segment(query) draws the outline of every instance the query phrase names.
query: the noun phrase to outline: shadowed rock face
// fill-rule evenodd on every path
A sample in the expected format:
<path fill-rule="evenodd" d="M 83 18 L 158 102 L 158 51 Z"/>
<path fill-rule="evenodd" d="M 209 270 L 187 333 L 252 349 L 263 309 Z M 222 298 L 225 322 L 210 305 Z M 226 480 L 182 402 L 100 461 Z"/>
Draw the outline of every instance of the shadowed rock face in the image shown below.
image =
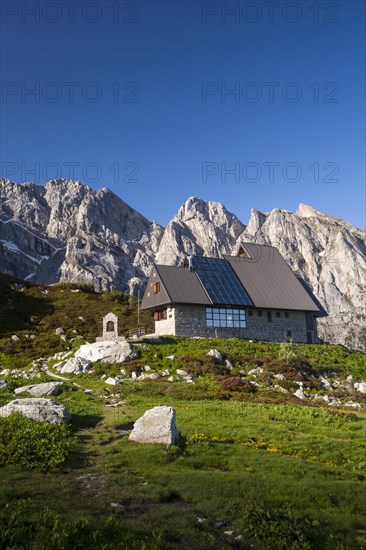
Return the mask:
<path fill-rule="evenodd" d="M 320 321 L 320 334 L 328 341 L 366 350 L 366 233 L 346 222 L 324 214 L 302 203 L 295 214 L 279 208 L 267 214 L 253 209 L 247 227 L 221 204 L 192 197 L 185 202 L 165 229 L 156 223 L 148 221 L 106 188 L 96 191 L 78 182 L 60 179 L 51 181 L 42 186 L 31 184 L 17 184 L 0 179 L 0 270 L 16 277 L 50 284 L 58 281 L 89 282 L 97 289 L 118 290 L 136 292 L 138 288 L 143 292 L 153 262 L 175 265 L 186 255 L 192 254 L 213 256 L 235 253 L 239 242 L 248 241 L 276 246 L 294 271 L 306 281 L 330 316 Z"/>

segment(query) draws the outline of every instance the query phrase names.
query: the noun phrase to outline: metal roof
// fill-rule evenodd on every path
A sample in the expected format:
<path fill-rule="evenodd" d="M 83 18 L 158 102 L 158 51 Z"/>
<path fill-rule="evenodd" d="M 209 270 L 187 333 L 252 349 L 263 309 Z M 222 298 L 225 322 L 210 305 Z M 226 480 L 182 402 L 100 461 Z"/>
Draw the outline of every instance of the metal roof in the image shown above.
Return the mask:
<path fill-rule="evenodd" d="M 148 285 L 143 298 L 141 309 L 149 309 L 160 305 L 172 303 L 182 303 L 191 304 L 210 305 L 211 303 L 195 272 L 190 272 L 187 268 L 161 265 L 156 265 L 153 270 L 149 280 Z M 153 294 L 150 284 L 159 280 L 161 284 L 161 290 L 159 294 Z M 150 296 L 146 295 L 150 291 Z M 154 271 L 156 274 L 154 278 Z"/>
<path fill-rule="evenodd" d="M 271 246 L 261 245 L 245 242 L 244 247 L 249 257 L 224 256 L 230 264 L 256 307 L 261 308 L 282 309 L 320 312 L 319 308 L 288 265 L 277 249 Z"/>
<path fill-rule="evenodd" d="M 224 277 L 202 277 L 199 267 L 205 263 L 203 258 L 196 262 L 197 270 L 191 271 L 184 267 L 156 265 L 153 269 L 141 305 L 141 309 L 154 309 L 164 305 L 172 304 L 225 305 L 237 305 L 248 307 L 309 311 L 322 315 L 326 313 L 309 289 L 305 288 L 275 247 L 250 243 L 244 243 L 242 247 L 245 253 L 245 257 L 229 256 L 222 258 L 206 258 L 211 270 L 216 269 L 221 273 L 233 270 L 233 279 L 238 280 L 239 285 L 231 284 L 235 292 L 235 300 L 230 298 L 230 285 Z M 154 282 L 160 282 L 160 292 L 156 294 L 152 293 Z M 217 280 L 222 284 L 222 289 L 217 289 Z M 241 296 L 242 303 L 238 304 L 238 296 Z M 238 293 L 238 286 L 242 289 L 242 293 Z"/>

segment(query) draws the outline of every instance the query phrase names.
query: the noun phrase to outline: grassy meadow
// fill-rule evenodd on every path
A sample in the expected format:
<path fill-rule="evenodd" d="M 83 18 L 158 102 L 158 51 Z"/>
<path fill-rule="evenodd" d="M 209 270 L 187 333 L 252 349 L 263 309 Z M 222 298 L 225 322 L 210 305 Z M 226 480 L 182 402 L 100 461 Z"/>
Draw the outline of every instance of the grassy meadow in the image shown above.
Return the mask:
<path fill-rule="evenodd" d="M 165 548 L 202 549 L 284 549 L 361 550 L 366 548 L 366 398 L 353 391 L 351 398 L 361 404 L 362 408 L 333 407 L 313 401 L 298 399 L 292 395 L 301 379 L 311 392 L 323 393 L 317 378 L 337 373 L 340 381 L 351 375 L 357 380 L 366 380 L 366 356 L 339 346 L 294 345 L 287 349 L 277 344 L 221 339 L 212 340 L 166 338 L 161 342 L 141 342 L 139 359 L 122 365 L 96 364 L 91 374 L 66 375 L 63 392 L 55 399 L 66 406 L 72 415 L 71 427 L 37 427 L 36 423 L 16 416 L 0 423 L 0 548 L 59 549 L 161 549 Z M 93 340 L 100 331 L 102 315 L 112 309 L 123 318 L 121 334 L 136 326 L 136 304 L 120 293 L 98 295 L 85 288 L 81 292 L 69 285 L 15 287 L 11 280 L 2 278 L 0 297 L 0 368 L 30 369 L 31 361 Z M 158 405 L 174 406 L 181 440 L 177 446 L 143 445 L 127 440 L 134 421 L 148 409 Z M 101 379 L 102 374 L 117 375 L 123 368 L 130 372 L 148 365 L 158 374 L 167 369 L 174 377 L 178 368 L 194 375 L 194 384 L 162 378 L 152 381 L 134 382 L 127 380 L 116 386 L 107 386 Z M 9 389 L 0 392 L 0 406 L 14 399 L 13 389 L 30 381 L 8 376 Z M 205 355 L 210 349 L 218 349 L 230 363 L 230 370 Z M 268 383 L 273 372 L 285 375 L 280 383 L 287 393 L 278 392 Z M 255 379 L 259 387 L 249 384 L 249 369 L 262 368 Z M 69 340 L 63 342 L 54 332 L 59 325 L 65 329 Z M 52 379 L 43 373 L 35 382 Z M 11 339 L 12 333 L 20 337 L 16 342 Z M 92 390 L 91 394 L 84 393 L 83 388 Z"/>

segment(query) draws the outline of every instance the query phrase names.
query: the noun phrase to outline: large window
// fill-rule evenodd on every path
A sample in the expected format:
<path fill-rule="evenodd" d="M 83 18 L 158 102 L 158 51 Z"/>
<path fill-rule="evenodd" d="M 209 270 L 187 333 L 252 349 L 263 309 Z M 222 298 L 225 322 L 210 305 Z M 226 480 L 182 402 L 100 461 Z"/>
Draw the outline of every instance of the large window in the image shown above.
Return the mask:
<path fill-rule="evenodd" d="M 206 326 L 209 327 L 237 328 L 245 328 L 246 324 L 245 309 L 219 308 L 211 308 L 207 307 L 206 310 Z"/>

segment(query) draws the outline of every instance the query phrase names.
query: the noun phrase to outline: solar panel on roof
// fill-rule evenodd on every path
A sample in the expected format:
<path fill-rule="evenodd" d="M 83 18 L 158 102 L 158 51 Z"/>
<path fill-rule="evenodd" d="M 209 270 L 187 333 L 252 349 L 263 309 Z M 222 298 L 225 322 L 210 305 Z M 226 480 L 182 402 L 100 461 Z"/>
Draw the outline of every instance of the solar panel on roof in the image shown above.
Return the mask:
<path fill-rule="evenodd" d="M 213 304 L 230 305 L 253 305 L 248 295 L 242 286 L 230 265 L 226 260 L 216 258 L 198 257 L 192 257 L 192 265 L 196 273 Z"/>

